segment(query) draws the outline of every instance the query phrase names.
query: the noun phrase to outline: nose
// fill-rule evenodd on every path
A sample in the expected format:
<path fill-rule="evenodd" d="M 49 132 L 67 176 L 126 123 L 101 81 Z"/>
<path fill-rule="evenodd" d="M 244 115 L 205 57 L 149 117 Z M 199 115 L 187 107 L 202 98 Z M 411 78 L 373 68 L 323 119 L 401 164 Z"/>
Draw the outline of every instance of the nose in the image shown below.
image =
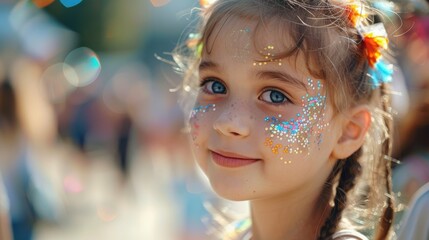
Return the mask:
<path fill-rule="evenodd" d="M 213 127 L 218 133 L 229 137 L 242 138 L 246 137 L 250 135 L 250 125 L 249 120 L 245 119 L 246 115 L 240 111 L 235 111 L 232 109 L 228 109 L 221 113 L 217 119 L 213 122 Z"/>

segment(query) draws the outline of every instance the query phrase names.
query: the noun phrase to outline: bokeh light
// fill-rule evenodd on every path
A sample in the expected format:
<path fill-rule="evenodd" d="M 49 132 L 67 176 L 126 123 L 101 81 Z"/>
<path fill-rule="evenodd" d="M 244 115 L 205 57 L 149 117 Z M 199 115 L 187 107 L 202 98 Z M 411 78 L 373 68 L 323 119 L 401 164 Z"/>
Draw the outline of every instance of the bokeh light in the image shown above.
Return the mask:
<path fill-rule="evenodd" d="M 81 183 L 78 178 L 68 175 L 70 176 L 66 176 L 63 180 L 63 184 L 64 190 L 68 193 L 75 193 L 73 194 L 79 193 L 83 191 L 83 187 Z"/>
<path fill-rule="evenodd" d="M 72 86 L 81 87 L 86 86 L 90 84 L 95 81 L 100 73 L 101 69 L 101 65 L 98 56 L 90 49 L 85 47 L 81 47 L 74 50 L 69 53 L 66 57 L 64 63 L 67 64 L 63 66 L 69 66 L 72 68 L 66 67 L 64 69 L 64 74 L 69 82 Z"/>
<path fill-rule="evenodd" d="M 153 6 L 156 7 L 160 7 L 165 5 L 169 3 L 169 0 L 150 0 Z"/>
<path fill-rule="evenodd" d="M 112 209 L 109 208 L 104 206 L 98 206 L 97 209 L 97 215 L 101 221 L 105 222 L 109 222 L 114 221 L 117 217 L 117 216 Z"/>
<path fill-rule="evenodd" d="M 48 6 L 54 2 L 56 0 L 33 0 L 34 5 L 40 8 L 43 8 Z"/>
<path fill-rule="evenodd" d="M 60 0 L 61 4 L 66 7 L 68 8 L 73 7 L 81 3 L 83 1 L 81 0 Z"/>
<path fill-rule="evenodd" d="M 56 103 L 62 102 L 75 87 L 75 86 L 71 85 L 66 77 L 64 73 L 64 68 L 68 72 L 74 71 L 73 68 L 63 63 L 58 63 L 51 66 L 45 70 L 41 78 L 44 85 L 49 98 L 51 102 Z M 74 78 L 77 79 L 77 75 L 76 72 Z"/>

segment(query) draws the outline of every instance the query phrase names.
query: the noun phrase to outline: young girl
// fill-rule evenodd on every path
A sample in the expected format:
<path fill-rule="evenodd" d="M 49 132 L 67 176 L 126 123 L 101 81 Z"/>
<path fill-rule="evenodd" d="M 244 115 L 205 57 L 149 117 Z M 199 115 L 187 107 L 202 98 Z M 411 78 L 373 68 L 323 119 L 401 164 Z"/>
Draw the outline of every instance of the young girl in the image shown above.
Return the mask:
<path fill-rule="evenodd" d="M 356 230 L 359 226 L 373 239 L 388 239 L 394 212 L 390 178 L 390 110 L 387 86 L 392 70 L 386 60 L 387 36 L 381 23 L 375 23 L 374 16 L 362 1 L 294 0 L 219 0 L 204 10 L 200 33 L 191 35 L 198 38 L 188 42 L 192 51 L 188 58 L 179 58 L 181 67 L 187 68 L 183 89 L 189 94 L 194 94 L 196 101 L 191 113 L 190 124 L 194 155 L 216 193 L 229 200 L 249 200 L 251 217 L 226 228 L 222 239 L 283 240 L 300 239 L 368 239 Z"/>

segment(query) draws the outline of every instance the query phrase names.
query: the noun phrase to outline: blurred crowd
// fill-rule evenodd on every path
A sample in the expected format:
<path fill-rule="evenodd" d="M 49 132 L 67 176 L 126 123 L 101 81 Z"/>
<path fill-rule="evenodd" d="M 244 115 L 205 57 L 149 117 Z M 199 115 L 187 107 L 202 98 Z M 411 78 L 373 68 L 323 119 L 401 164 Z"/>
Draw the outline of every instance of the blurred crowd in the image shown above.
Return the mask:
<path fill-rule="evenodd" d="M 0 5 L 0 239 L 30 240 L 71 239 L 162 239 L 182 240 L 205 239 L 213 215 L 209 211 L 227 206 L 239 213 L 245 211 L 245 206 L 220 200 L 209 189 L 203 176 L 195 166 L 188 144 L 184 120 L 186 116 L 178 104 L 178 94 L 173 91 L 180 83 L 180 77 L 168 62 L 172 51 L 185 28 L 193 25 L 197 16 L 192 9 L 199 6 L 197 0 L 130 0 L 126 2 L 111 0 L 1 0 Z M 396 226 L 401 227 L 401 217 L 417 190 L 429 181 L 429 4 L 423 0 L 396 0 L 386 11 L 397 63 L 393 84 L 396 135 L 394 149 L 393 185 L 399 211 Z"/>

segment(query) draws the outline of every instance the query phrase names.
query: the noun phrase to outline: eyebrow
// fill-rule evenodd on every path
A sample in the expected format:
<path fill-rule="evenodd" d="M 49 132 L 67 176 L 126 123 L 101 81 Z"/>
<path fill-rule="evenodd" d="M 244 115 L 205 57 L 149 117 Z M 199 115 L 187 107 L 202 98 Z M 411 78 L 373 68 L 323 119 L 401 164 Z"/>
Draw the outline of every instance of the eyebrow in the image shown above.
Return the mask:
<path fill-rule="evenodd" d="M 199 68 L 198 66 L 199 71 L 203 71 L 204 70 L 213 68 L 215 69 L 219 68 L 219 65 L 214 62 L 205 60 L 203 61 L 199 64 Z"/>
<path fill-rule="evenodd" d="M 285 72 L 275 71 L 258 71 L 256 74 L 259 78 L 264 79 L 275 79 L 280 80 L 283 82 L 294 85 L 303 90 L 308 91 L 307 87 L 303 82 L 289 74 Z"/>

